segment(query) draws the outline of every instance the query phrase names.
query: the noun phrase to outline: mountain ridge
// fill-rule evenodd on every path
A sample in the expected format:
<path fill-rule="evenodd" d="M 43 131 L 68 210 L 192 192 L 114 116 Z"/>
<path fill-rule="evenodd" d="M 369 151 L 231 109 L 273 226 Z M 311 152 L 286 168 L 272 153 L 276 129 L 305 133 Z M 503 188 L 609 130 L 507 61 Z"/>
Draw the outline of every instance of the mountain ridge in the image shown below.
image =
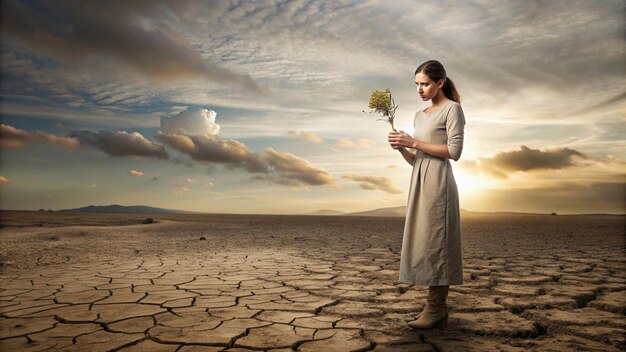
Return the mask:
<path fill-rule="evenodd" d="M 103 206 L 91 205 L 78 208 L 56 210 L 59 212 L 84 212 L 107 213 L 121 213 L 144 214 L 202 214 L 202 212 L 198 212 L 161 208 L 141 205 L 125 206 L 116 204 Z"/>
<path fill-rule="evenodd" d="M 227 213 L 201 212 L 162 208 L 140 205 L 125 206 L 117 204 L 100 206 L 92 205 L 78 208 L 54 210 L 56 212 L 80 212 L 130 214 L 227 214 L 236 215 L 239 213 Z M 332 209 L 322 209 L 315 211 L 304 213 L 281 214 L 284 215 L 300 215 L 323 216 L 371 216 L 394 217 L 404 217 L 406 212 L 406 206 L 398 206 L 394 207 L 378 208 L 373 210 L 354 212 L 348 212 Z M 478 215 L 482 214 L 489 215 L 514 215 L 518 216 L 527 215 L 549 215 L 552 213 L 509 212 L 505 211 L 493 212 L 481 212 L 471 211 L 461 208 L 460 210 L 462 215 Z M 560 215 L 608 215 L 626 216 L 626 214 L 593 213 L 577 214 L 561 213 Z M 39 211 L 47 211 L 44 209 L 39 209 Z M 48 212 L 54 211 L 48 208 Z M 12 210 L 10 209 L 0 209 L 1 210 Z M 552 215 L 559 215 L 557 212 Z M 267 214 L 270 215 L 278 215 L 276 214 Z"/>

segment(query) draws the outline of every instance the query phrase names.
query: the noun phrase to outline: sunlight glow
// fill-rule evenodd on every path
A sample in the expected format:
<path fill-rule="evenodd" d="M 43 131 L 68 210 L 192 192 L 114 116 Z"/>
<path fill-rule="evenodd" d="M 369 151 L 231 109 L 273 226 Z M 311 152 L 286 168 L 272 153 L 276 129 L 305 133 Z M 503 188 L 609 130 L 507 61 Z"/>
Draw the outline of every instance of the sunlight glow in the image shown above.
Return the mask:
<path fill-rule="evenodd" d="M 489 188 L 494 186 L 497 182 L 493 180 L 482 175 L 473 175 L 469 173 L 455 168 L 454 173 L 454 177 L 456 181 L 458 188 L 460 192 L 470 190 L 476 190 Z"/>

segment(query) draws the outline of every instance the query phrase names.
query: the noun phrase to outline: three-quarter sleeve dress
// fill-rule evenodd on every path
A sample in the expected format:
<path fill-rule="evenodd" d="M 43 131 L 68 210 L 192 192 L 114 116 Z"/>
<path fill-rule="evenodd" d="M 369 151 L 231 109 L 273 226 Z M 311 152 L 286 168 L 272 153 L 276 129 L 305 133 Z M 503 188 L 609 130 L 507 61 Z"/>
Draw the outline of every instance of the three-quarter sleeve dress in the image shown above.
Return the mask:
<path fill-rule="evenodd" d="M 449 159 L 444 159 L 416 150 L 410 184 L 401 253 L 399 276 L 399 281 L 404 283 L 433 286 L 450 285 L 463 285 L 463 269 L 461 239 L 459 194 Z M 451 100 L 430 114 L 420 111 L 415 114 L 414 121 L 415 131 L 413 137 L 418 140 L 436 144 L 447 144 L 450 157 L 456 161 L 460 158 L 463 147 L 465 118 L 460 104 Z"/>

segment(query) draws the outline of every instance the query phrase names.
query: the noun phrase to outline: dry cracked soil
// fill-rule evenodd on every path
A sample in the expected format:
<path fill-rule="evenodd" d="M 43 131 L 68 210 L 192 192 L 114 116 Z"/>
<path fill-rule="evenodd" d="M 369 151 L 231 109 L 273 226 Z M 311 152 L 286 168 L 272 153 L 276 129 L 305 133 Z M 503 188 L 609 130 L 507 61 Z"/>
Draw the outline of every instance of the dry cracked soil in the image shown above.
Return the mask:
<path fill-rule="evenodd" d="M 448 298 L 450 317 L 448 329 L 413 330 L 406 323 L 422 310 L 428 287 L 397 282 L 404 218 L 383 217 L 244 215 L 221 214 L 175 215 L 92 214 L 13 211 L 1 211 L 0 238 L 0 351 L 233 351 L 585 351 L 623 351 L 626 346 L 626 285 L 625 216 L 604 215 L 526 215 L 480 214 L 466 215 L 462 220 L 464 284 L 451 286 Z M 154 223 L 142 224 L 146 217 L 153 217 Z"/>

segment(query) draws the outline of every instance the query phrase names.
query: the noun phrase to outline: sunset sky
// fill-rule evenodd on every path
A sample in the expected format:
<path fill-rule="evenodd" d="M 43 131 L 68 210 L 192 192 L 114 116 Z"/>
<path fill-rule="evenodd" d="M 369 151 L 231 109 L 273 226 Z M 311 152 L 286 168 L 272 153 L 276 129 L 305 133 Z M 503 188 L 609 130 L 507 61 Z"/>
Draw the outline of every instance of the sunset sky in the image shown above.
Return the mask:
<path fill-rule="evenodd" d="M 396 127 L 412 135 L 414 113 L 431 105 L 417 97 L 413 73 L 420 63 L 432 59 L 441 61 L 460 92 L 466 121 L 464 146 L 460 161 L 450 160 L 460 192 L 461 207 L 471 211 L 504 211 L 556 213 L 626 213 L 626 74 L 625 1 L 295 1 L 54 1 L 3 1 L 1 26 L 0 177 L 0 208 L 29 210 L 74 208 L 90 205 L 140 205 L 205 212 L 293 214 L 328 209 L 350 212 L 405 205 L 412 167 L 386 142 L 390 126 L 365 113 L 371 91 L 390 87 L 398 104 Z"/>

